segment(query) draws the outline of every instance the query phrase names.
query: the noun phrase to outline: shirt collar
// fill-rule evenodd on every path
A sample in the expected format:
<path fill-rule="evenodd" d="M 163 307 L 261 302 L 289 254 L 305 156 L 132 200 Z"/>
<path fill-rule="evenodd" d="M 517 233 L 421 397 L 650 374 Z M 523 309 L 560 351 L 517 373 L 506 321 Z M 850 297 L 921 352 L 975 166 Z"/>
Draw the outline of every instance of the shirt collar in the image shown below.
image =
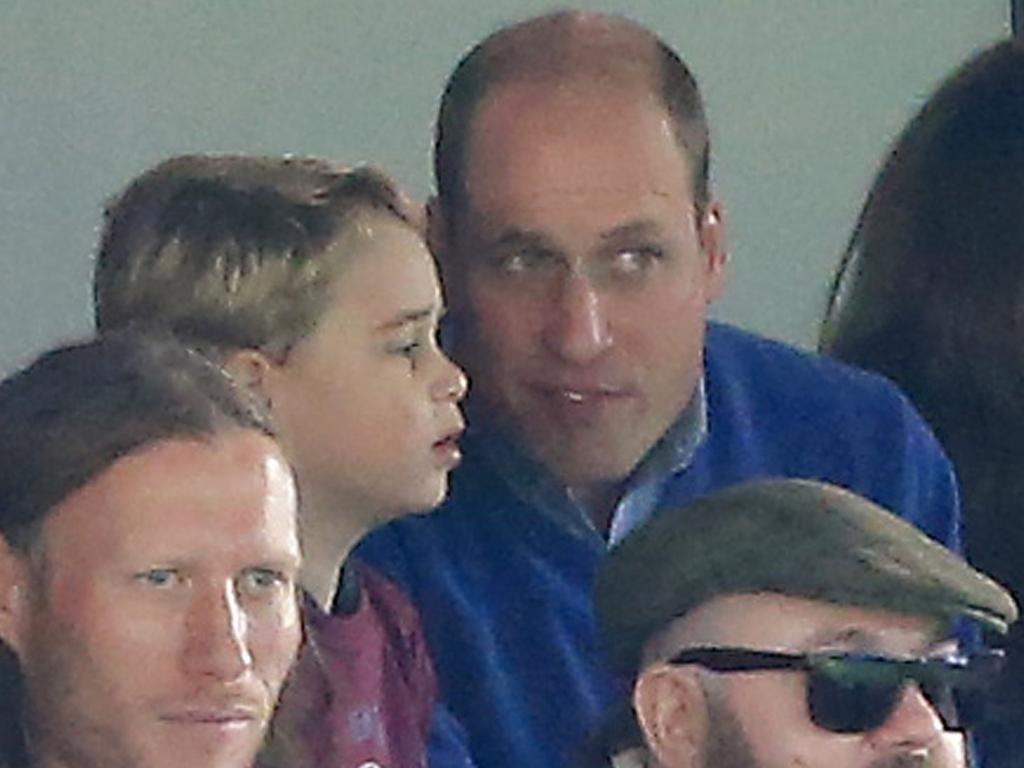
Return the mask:
<path fill-rule="evenodd" d="M 624 493 L 613 512 L 607 540 L 595 527 L 585 509 L 572 499 L 568 491 L 550 472 L 515 441 L 500 433 L 474 427 L 482 421 L 471 414 L 468 437 L 474 451 L 478 452 L 522 501 L 538 510 L 574 535 L 590 542 L 602 549 L 615 544 L 631 530 L 652 516 L 667 479 L 687 468 L 707 432 L 707 407 L 704 381 L 702 377 L 689 402 L 675 421 L 641 461 L 627 480 Z"/>

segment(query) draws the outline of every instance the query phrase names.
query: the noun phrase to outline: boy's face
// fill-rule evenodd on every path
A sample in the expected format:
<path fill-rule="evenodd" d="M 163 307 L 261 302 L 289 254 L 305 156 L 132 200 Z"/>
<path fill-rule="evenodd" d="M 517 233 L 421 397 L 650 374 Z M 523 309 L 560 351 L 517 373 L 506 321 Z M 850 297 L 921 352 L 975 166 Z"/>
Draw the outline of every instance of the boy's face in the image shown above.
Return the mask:
<path fill-rule="evenodd" d="M 447 474 L 461 459 L 456 441 L 464 426 L 458 406 L 467 389 L 464 374 L 439 349 L 435 335 L 443 306 L 434 264 L 422 238 L 411 228 L 390 214 L 366 211 L 350 225 L 325 255 L 341 263 L 324 311 L 313 333 L 294 347 L 283 365 L 272 367 L 265 382 L 275 424 L 298 477 L 305 502 L 339 508 L 368 526 L 405 513 L 425 510 L 439 503 L 447 491 Z"/>
<path fill-rule="evenodd" d="M 29 743 L 39 766 L 89 765 L 159 767 L 245 768 L 251 764 L 302 636 L 294 584 L 299 564 L 295 492 L 290 473 L 274 442 L 252 431 L 231 431 L 208 442 L 167 440 L 121 459 L 50 511 L 43 524 L 40 548 L 22 585 L 28 598 L 18 604 L 17 629 L 5 640 L 15 649 L 26 682 Z"/>

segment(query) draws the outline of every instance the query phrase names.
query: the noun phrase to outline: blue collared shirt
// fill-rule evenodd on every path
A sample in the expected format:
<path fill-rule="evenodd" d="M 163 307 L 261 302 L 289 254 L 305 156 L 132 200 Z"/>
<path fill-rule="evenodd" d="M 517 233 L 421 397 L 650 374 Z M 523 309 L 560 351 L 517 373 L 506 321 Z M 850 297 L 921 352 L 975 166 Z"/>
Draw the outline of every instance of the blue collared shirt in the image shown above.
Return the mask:
<path fill-rule="evenodd" d="M 597 529 L 585 507 L 573 498 L 568 489 L 522 447 L 509 438 L 490 433 L 479 433 L 473 440 L 474 449 L 480 452 L 520 499 L 549 517 L 577 537 L 592 542 L 597 549 L 612 547 L 634 528 L 646 521 L 653 515 L 665 485 L 670 477 L 686 469 L 707 432 L 707 407 L 703 377 L 689 402 L 672 425 L 645 456 L 626 480 L 623 491 L 613 511 L 607 538 Z M 470 434 L 474 432 L 471 419 Z"/>

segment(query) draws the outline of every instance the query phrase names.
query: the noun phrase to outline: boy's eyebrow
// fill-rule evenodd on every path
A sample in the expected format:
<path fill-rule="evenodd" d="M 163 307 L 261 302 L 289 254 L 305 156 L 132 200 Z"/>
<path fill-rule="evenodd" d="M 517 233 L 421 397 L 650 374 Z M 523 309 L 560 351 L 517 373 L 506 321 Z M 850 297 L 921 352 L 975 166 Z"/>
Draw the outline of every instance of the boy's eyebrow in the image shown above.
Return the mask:
<path fill-rule="evenodd" d="M 396 329 L 410 324 L 414 324 L 426 320 L 443 315 L 445 309 L 434 306 L 430 306 L 400 311 L 394 318 L 385 321 L 377 326 L 376 331 L 387 331 Z"/>

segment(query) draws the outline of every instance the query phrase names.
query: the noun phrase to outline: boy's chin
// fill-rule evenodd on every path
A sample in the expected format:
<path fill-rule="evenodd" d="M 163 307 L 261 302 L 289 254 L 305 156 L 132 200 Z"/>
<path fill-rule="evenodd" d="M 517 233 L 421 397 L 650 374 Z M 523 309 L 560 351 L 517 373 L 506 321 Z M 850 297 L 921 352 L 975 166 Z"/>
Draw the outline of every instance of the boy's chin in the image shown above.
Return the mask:
<path fill-rule="evenodd" d="M 393 503 L 382 506 L 374 522 L 379 525 L 407 516 L 427 513 L 439 506 L 446 498 L 448 490 L 447 476 L 440 481 L 430 484 L 423 484 L 421 492 L 411 493 L 400 499 L 396 499 Z"/>

